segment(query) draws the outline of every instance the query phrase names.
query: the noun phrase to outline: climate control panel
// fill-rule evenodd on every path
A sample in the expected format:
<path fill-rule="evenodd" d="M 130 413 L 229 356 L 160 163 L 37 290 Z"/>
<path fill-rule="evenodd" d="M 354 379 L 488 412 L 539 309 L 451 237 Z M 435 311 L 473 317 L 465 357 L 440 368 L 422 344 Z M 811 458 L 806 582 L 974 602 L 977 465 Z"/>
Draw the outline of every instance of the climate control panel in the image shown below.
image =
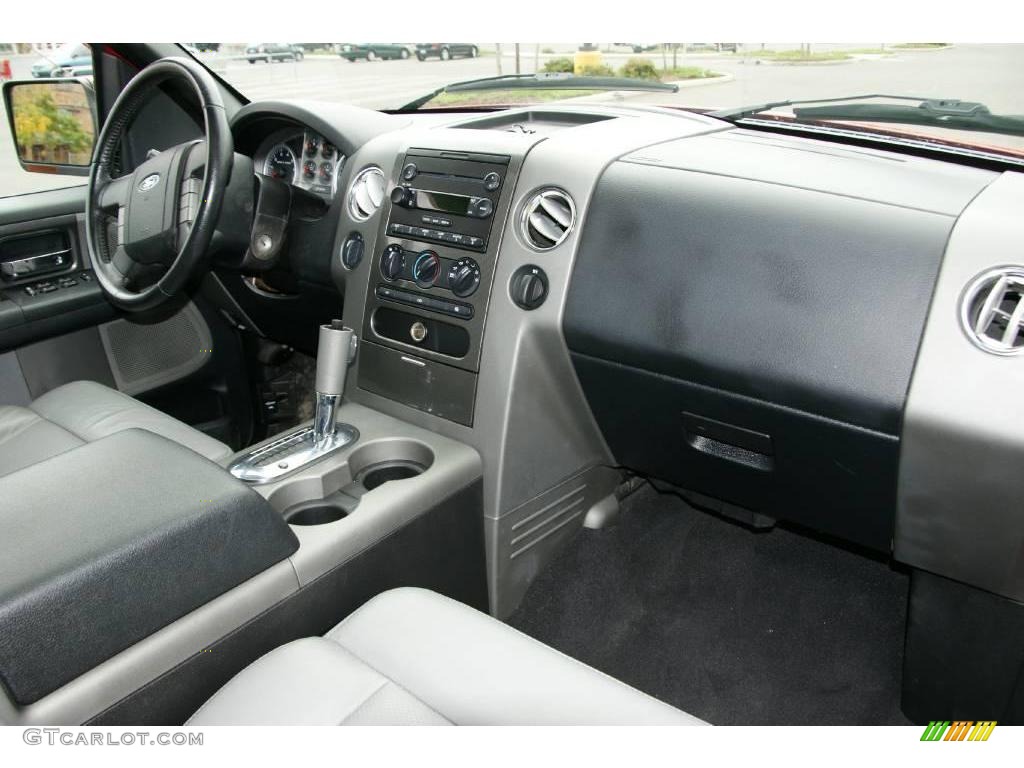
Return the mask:
<path fill-rule="evenodd" d="M 468 257 L 454 259 L 442 257 L 437 251 L 430 249 L 418 250 L 409 250 L 397 244 L 391 244 L 384 249 L 380 257 L 379 268 L 381 276 L 388 282 L 404 281 L 414 283 L 417 287 L 425 290 L 435 288 L 451 291 L 454 295 L 465 299 L 475 293 L 480 284 L 481 276 L 481 268 L 477 261 Z"/>

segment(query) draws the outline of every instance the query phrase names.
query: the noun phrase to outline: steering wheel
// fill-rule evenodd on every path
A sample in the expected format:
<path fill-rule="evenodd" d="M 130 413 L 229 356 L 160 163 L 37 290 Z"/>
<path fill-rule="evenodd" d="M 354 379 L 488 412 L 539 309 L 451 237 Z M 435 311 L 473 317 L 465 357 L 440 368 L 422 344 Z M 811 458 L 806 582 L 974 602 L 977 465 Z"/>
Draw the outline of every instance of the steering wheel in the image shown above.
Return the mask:
<path fill-rule="evenodd" d="M 163 58 L 146 67 L 127 84 L 111 109 L 97 141 L 91 165 L 86 211 L 86 241 L 97 280 L 111 302 L 127 311 L 150 310 L 179 294 L 203 262 L 217 225 L 233 165 L 233 140 L 217 82 L 200 64 L 180 57 Z M 188 82 L 199 101 L 204 119 L 204 139 L 181 144 L 151 155 L 130 174 L 114 178 L 112 168 L 123 134 L 158 84 L 174 78 Z"/>

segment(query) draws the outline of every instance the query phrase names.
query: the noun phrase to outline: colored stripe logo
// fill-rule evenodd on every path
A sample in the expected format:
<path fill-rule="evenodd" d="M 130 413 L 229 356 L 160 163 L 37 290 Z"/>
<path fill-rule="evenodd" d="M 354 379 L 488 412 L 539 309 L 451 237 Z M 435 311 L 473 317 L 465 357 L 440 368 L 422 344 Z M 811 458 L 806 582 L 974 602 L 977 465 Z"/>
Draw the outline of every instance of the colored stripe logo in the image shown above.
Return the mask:
<path fill-rule="evenodd" d="M 987 741 L 997 724 L 997 721 L 930 721 L 920 739 L 922 741 Z"/>

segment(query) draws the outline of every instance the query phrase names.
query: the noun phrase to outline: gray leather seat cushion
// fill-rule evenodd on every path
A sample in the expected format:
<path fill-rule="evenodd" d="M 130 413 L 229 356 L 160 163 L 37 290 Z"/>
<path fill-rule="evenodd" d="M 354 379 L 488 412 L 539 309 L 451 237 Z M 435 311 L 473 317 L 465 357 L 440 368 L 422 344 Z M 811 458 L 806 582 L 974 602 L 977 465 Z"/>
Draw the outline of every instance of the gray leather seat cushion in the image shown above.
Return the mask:
<path fill-rule="evenodd" d="M 127 429 L 142 428 L 181 444 L 216 462 L 221 462 L 232 454 L 228 446 L 177 420 L 124 394 L 93 381 L 76 381 L 54 389 L 31 403 L 27 408 L 15 406 L 0 406 L 0 476 L 19 470 L 79 446 Z"/>
<path fill-rule="evenodd" d="M 403 588 L 385 592 L 364 605 L 322 638 L 307 638 L 290 643 L 263 656 L 231 680 L 190 719 L 188 725 L 325 724 L 423 725 L 636 724 L 699 725 L 704 723 L 560 653 L 467 606 L 423 589 Z"/>

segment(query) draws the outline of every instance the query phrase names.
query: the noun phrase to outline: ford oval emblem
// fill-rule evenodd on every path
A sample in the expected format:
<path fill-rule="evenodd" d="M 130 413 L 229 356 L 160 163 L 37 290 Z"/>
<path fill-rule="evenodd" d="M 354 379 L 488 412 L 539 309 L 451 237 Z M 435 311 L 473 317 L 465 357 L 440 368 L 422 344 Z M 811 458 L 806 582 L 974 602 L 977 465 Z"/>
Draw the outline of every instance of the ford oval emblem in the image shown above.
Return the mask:
<path fill-rule="evenodd" d="M 151 190 L 157 186 L 160 180 L 160 174 L 151 174 L 143 179 L 138 185 L 138 189 L 143 192 L 146 192 Z"/>

